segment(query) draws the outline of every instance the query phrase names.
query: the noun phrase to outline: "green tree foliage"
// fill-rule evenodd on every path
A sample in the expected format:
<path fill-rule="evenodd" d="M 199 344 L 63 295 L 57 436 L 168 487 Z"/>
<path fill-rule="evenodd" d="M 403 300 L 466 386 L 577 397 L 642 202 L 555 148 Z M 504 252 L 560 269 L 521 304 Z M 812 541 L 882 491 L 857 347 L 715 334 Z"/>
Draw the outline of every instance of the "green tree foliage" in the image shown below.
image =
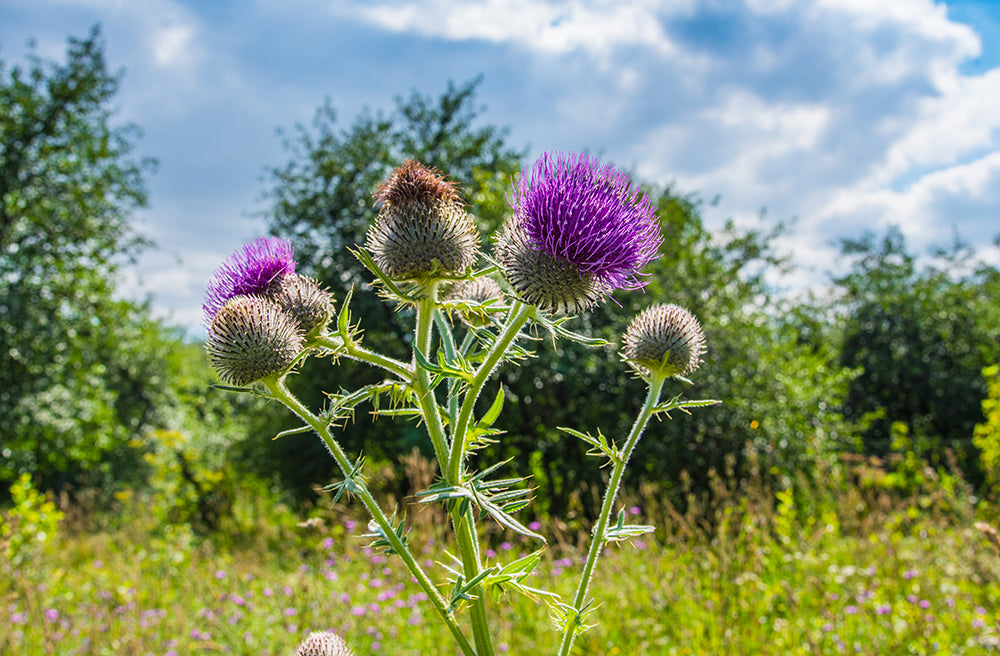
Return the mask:
<path fill-rule="evenodd" d="M 898 229 L 890 229 L 880 240 L 871 235 L 843 242 L 843 254 L 855 259 L 852 272 L 836 281 L 843 294 L 836 301 L 845 313 L 841 360 L 846 367 L 863 369 L 850 385 L 843 404 L 846 417 L 862 426 L 862 446 L 866 452 L 882 455 L 892 448 L 893 422 L 905 424 L 917 455 L 944 465 L 946 450 L 954 450 L 971 481 L 981 481 L 978 458 L 971 444 L 974 426 L 984 420 L 981 402 L 988 392 L 981 374 L 983 368 L 1000 360 L 1000 271 L 975 259 L 969 249 L 959 242 L 946 250 L 938 249 L 929 265 L 919 266 Z"/>
<path fill-rule="evenodd" d="M 1000 365 L 993 365 L 982 370 L 988 386 L 988 395 L 982 402 L 982 408 L 984 416 L 984 422 L 975 426 L 973 439 L 974 445 L 979 449 L 981 456 L 981 465 L 987 481 L 995 490 L 1000 488 Z"/>
<path fill-rule="evenodd" d="M 143 176 L 153 163 L 132 158 L 136 127 L 113 125 L 111 105 L 122 75 L 107 71 L 99 29 L 95 28 L 86 39 L 69 39 L 65 63 L 48 62 L 32 55 L 23 66 L 0 63 L 0 434 L 0 482 L 14 481 L 20 473 L 31 472 L 40 488 L 102 483 L 132 470 L 137 460 L 128 442 L 154 421 L 166 395 L 163 355 L 168 343 L 144 308 L 113 298 L 117 267 L 145 244 L 129 223 L 134 211 L 147 203 Z"/>

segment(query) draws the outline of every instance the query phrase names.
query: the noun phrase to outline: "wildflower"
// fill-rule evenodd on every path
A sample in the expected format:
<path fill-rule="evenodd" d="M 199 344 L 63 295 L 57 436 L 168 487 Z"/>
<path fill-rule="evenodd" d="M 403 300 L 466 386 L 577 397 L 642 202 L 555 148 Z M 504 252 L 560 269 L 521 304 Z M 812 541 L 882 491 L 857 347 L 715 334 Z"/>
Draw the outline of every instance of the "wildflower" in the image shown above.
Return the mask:
<path fill-rule="evenodd" d="M 446 180 L 439 172 L 414 160 L 407 160 L 392 172 L 375 194 L 376 201 L 381 204 L 379 215 L 368 233 L 366 245 L 377 265 L 393 280 L 402 280 L 460 274 L 473 265 L 478 257 L 478 230 L 474 221 L 465 210 L 454 183 Z"/>
<path fill-rule="evenodd" d="M 289 366 L 303 346 L 303 338 L 298 324 L 275 303 L 261 296 L 240 296 L 230 298 L 215 315 L 210 326 L 206 348 L 213 366 L 223 380 L 234 385 L 246 385 L 267 376 L 277 374 Z"/>
<path fill-rule="evenodd" d="M 637 273 L 655 257 L 661 241 L 654 208 L 648 196 L 636 189 L 627 175 L 584 155 L 556 155 L 544 154 L 535 164 L 530 175 L 519 175 L 516 191 L 511 203 L 515 213 L 505 225 L 495 243 L 494 254 L 509 282 L 524 301 L 544 311 L 573 314 L 588 309 L 618 288 L 635 289 L 645 286 Z"/>
<path fill-rule="evenodd" d="M 657 305 L 649 308 L 637 315 L 628 327 L 624 340 L 623 357 L 643 374 L 668 377 L 690 373 L 700 365 L 702 355 L 705 351 L 705 337 L 698 320 L 688 311 L 676 305 Z"/>
<path fill-rule="evenodd" d="M 292 246 L 288 240 L 277 238 L 259 238 L 245 245 L 228 257 L 218 269 L 209 283 L 203 307 L 206 324 L 210 326 L 215 316 L 230 299 L 239 295 L 257 295 L 266 293 L 268 287 L 278 279 L 295 271 Z"/>

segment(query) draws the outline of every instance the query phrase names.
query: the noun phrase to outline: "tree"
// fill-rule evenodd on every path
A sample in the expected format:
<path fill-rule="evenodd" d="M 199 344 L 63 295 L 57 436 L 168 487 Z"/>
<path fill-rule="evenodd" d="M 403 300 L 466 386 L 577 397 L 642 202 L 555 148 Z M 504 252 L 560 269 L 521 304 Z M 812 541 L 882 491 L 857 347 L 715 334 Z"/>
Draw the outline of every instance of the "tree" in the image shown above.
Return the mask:
<path fill-rule="evenodd" d="M 839 302 L 844 308 L 841 364 L 863 370 L 851 384 L 843 402 L 846 417 L 862 426 L 862 446 L 866 452 L 882 455 L 892 450 L 893 422 L 906 424 L 917 454 L 943 465 L 946 449 L 955 451 L 973 483 L 981 481 L 979 461 L 971 442 L 975 425 L 984 421 L 981 401 L 988 393 L 981 371 L 1000 360 L 1000 309 L 995 301 L 1000 290 L 1000 270 L 976 260 L 970 249 L 959 241 L 946 249 L 936 249 L 930 262 L 919 267 L 898 229 L 892 227 L 880 240 L 871 234 L 843 242 L 843 254 L 854 258 L 853 271 L 835 281 L 841 291 Z"/>
<path fill-rule="evenodd" d="M 0 309 L 0 430 L 3 434 L 0 481 L 11 481 L 24 471 L 34 474 L 45 487 L 101 482 L 123 466 L 114 459 L 133 461 L 137 455 L 126 444 L 153 421 L 166 391 L 162 365 L 164 335 L 142 306 L 114 299 L 116 270 L 148 243 L 131 227 L 132 214 L 147 203 L 144 176 L 155 163 L 132 158 L 132 150 L 139 131 L 132 125 L 114 125 L 111 104 L 122 76 L 107 70 L 100 31 L 96 26 L 86 39 L 69 38 L 65 63 L 50 62 L 30 54 L 25 65 L 0 65 Z"/>

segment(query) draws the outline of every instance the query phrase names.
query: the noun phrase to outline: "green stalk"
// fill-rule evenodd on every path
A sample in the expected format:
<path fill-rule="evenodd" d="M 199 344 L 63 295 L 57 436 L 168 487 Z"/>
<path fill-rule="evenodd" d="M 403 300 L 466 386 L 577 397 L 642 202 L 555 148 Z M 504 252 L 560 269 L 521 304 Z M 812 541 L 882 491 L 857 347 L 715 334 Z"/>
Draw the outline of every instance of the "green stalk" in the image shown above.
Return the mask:
<path fill-rule="evenodd" d="M 482 364 L 477 371 L 464 398 L 452 436 L 449 480 L 459 480 L 461 476 L 466 444 L 466 437 L 476 401 L 489 377 L 529 317 L 531 308 L 518 301 L 514 301 L 505 324 Z"/>
<path fill-rule="evenodd" d="M 439 613 L 465 656 L 478 656 L 473 648 L 456 622 L 448 606 L 430 579 L 417 562 L 406 545 L 395 532 L 394 528 L 362 481 L 354 481 L 352 492 L 359 497 L 379 527 L 394 551 L 398 554 Z M 266 385 L 273 398 L 281 402 L 310 426 L 316 432 L 332 455 L 346 478 L 350 476 L 353 468 L 346 454 L 330 432 L 327 424 L 304 406 L 283 384 L 281 380 L 273 378 L 266 378 L 261 381 Z"/>
<path fill-rule="evenodd" d="M 413 377 L 414 372 L 410 366 L 402 362 L 369 350 L 352 341 L 345 342 L 338 336 L 324 335 L 316 338 L 315 343 L 338 353 L 342 353 L 353 359 L 364 362 L 384 369 L 395 374 L 404 381 L 410 381 Z"/>
<path fill-rule="evenodd" d="M 594 527 L 588 555 L 574 599 L 573 606 L 575 617 L 567 617 L 560 649 L 559 656 L 568 656 L 577 632 L 580 615 L 584 607 L 590 583 L 598 560 L 606 541 L 605 536 L 612 511 L 628 461 L 659 400 L 659 396 L 665 379 L 661 375 L 650 379 L 647 395 L 642 409 L 631 429 L 625 444 L 620 452 L 621 456 L 615 463 L 604 498 L 598 520 Z"/>
<path fill-rule="evenodd" d="M 413 382 L 418 401 L 442 474 L 448 471 L 448 449 L 446 435 L 435 396 L 430 387 L 430 373 L 418 365 L 415 365 L 416 373 Z M 427 358 L 431 358 L 431 326 L 436 305 L 436 287 L 432 285 L 427 288 L 427 294 L 417 302 L 417 310 L 414 349 L 419 349 Z"/>
<path fill-rule="evenodd" d="M 440 411 L 430 386 L 429 373 L 417 365 L 414 386 L 417 393 L 422 414 L 428 429 L 443 476 L 449 485 L 458 485 L 461 479 L 450 477 L 449 457 Z M 451 512 L 465 577 L 470 581 L 481 573 L 481 563 L 476 532 L 468 512 L 465 517 L 458 513 L 458 504 L 453 504 Z M 494 656 L 495 653 L 490 632 L 483 589 L 481 585 L 472 590 L 473 598 L 470 610 L 474 639 L 479 656 Z M 436 287 L 430 286 L 425 296 L 418 301 L 414 348 L 419 348 L 429 359 L 431 342 L 431 325 L 436 311 Z"/>

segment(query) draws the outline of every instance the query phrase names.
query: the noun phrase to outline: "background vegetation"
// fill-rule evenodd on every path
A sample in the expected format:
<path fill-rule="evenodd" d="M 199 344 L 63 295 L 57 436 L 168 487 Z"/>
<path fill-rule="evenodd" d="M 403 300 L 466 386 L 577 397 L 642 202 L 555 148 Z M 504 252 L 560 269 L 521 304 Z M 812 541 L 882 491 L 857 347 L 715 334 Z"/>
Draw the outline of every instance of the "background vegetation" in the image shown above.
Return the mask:
<path fill-rule="evenodd" d="M 662 528 L 655 538 L 604 571 L 609 605 L 629 605 L 625 624 L 596 628 L 582 644 L 583 653 L 712 653 L 735 640 L 750 653 L 865 653 L 973 653 L 997 645 L 997 556 L 990 547 L 1000 469 L 1000 274 L 958 239 L 930 253 L 912 253 L 897 229 L 843 240 L 843 271 L 822 296 L 788 298 L 767 285 L 768 275 L 791 267 L 775 244 L 792 229 L 773 221 L 767 230 L 706 229 L 700 196 L 649 180 L 666 238 L 644 294 L 628 294 L 574 321 L 574 329 L 607 338 L 612 346 L 592 350 L 538 336 L 534 359 L 497 377 L 508 398 L 503 439 L 482 457 L 512 459 L 511 469 L 530 474 L 539 492 L 524 521 L 540 520 L 556 534 L 548 572 L 572 568 L 578 532 L 587 530 L 603 475 L 557 425 L 623 435 L 643 392 L 616 355 L 616 341 L 630 317 L 652 302 L 674 302 L 690 308 L 705 324 L 710 350 L 689 396 L 724 399 L 724 404 L 652 427 L 637 449 L 628 483 L 635 510 Z M 146 202 L 145 179 L 156 163 L 134 159 L 138 127 L 117 124 L 111 107 L 121 74 L 107 70 L 100 32 L 70 40 L 64 62 L 0 63 L 0 504 L 0 600 L 2 653 L 286 653 L 304 631 L 341 616 L 360 653 L 378 653 L 400 639 L 414 654 L 441 638 L 428 632 L 407 588 L 389 562 L 382 573 L 352 535 L 357 518 L 316 491 L 334 471 L 319 442 L 304 436 L 269 439 L 294 424 L 288 415 L 246 396 L 217 394 L 201 347 L 116 294 L 117 271 L 149 245 L 131 223 Z M 271 233 L 292 239 L 301 271 L 319 277 L 340 299 L 354 286 L 353 310 L 372 347 L 402 358 L 413 318 L 379 301 L 347 247 L 362 242 L 372 216 L 371 194 L 388 170 L 409 156 L 442 170 L 459 183 L 486 236 L 504 220 L 510 177 L 527 163 L 525 149 L 508 144 L 506 130 L 480 122 L 475 79 L 430 96 L 398 97 L 392 110 L 367 110 L 344 126 L 330 104 L 284 135 L 288 160 L 265 173 L 263 214 Z M 348 451 L 367 454 L 385 495 L 401 500 L 410 492 L 428 447 L 419 426 L 359 414 L 341 433 Z M 293 382 L 304 401 L 319 406 L 324 392 L 375 382 L 377 371 L 312 358 Z M 534 603 L 517 601 L 500 621 L 530 628 L 506 639 L 515 654 L 546 649 L 551 639 Z M 440 540 L 429 521 L 420 539 Z"/>

